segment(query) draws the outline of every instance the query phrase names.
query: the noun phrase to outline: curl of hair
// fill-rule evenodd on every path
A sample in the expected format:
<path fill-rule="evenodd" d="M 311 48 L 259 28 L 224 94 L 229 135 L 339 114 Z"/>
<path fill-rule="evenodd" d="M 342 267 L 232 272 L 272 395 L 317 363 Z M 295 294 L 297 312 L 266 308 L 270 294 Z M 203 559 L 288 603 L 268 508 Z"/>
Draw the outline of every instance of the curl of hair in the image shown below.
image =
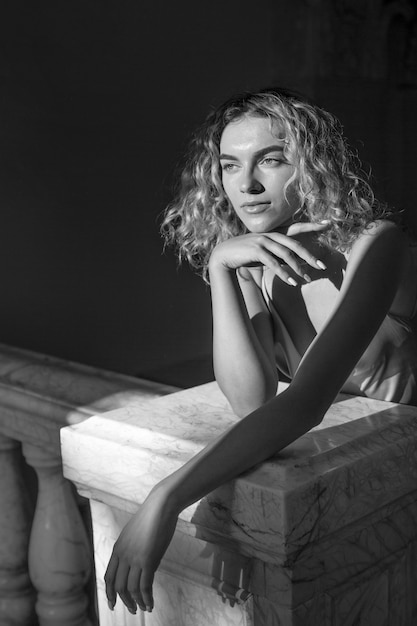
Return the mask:
<path fill-rule="evenodd" d="M 246 233 L 247 229 L 237 216 L 223 189 L 219 156 L 221 135 L 226 126 L 245 117 L 260 117 L 270 119 L 272 132 L 278 123 L 285 136 L 285 155 L 295 167 L 295 173 L 291 180 L 292 189 L 298 198 L 300 207 L 297 213 L 297 221 L 307 220 L 316 224 L 325 220 L 330 224 L 319 237 L 322 244 L 342 252 L 349 250 L 355 240 L 369 224 L 377 219 L 391 217 L 391 212 L 376 200 L 370 186 L 361 170 L 359 160 L 350 150 L 344 137 L 341 124 L 333 115 L 293 93 L 271 87 L 256 93 L 246 93 L 230 99 L 210 114 L 192 139 L 175 199 L 166 209 L 161 228 L 166 244 L 177 246 L 179 261 L 185 259 L 207 280 L 209 258 L 215 246 L 226 239 Z"/>

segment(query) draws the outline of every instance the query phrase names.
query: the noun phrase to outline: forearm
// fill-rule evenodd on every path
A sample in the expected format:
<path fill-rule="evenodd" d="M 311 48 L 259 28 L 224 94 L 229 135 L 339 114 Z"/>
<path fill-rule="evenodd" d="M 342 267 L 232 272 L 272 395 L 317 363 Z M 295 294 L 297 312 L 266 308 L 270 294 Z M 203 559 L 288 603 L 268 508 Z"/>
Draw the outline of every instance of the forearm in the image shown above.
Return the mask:
<path fill-rule="evenodd" d="M 211 491 L 268 458 L 288 445 L 316 425 L 323 417 L 325 411 L 322 405 L 312 409 L 300 398 L 295 398 L 293 393 L 287 390 L 240 421 L 201 451 L 186 464 L 159 484 L 156 489 L 160 489 L 170 505 L 178 514 L 185 508 Z"/>
<path fill-rule="evenodd" d="M 246 415 L 260 406 L 275 395 L 278 381 L 277 371 L 275 366 L 263 348 L 255 332 L 248 314 L 235 271 L 217 268 L 211 268 L 210 276 L 211 282 L 213 317 L 213 360 L 216 379 L 220 387 L 227 397 L 236 413 L 240 416 Z"/>

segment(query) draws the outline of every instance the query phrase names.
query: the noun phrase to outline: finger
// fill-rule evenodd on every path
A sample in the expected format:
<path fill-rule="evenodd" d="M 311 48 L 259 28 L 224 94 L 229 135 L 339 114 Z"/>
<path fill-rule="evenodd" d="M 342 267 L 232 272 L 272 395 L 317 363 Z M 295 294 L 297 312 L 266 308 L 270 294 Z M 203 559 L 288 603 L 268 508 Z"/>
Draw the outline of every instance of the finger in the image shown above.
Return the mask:
<path fill-rule="evenodd" d="M 138 567 L 132 567 L 129 572 L 127 583 L 127 589 L 130 595 L 137 604 L 142 611 L 146 611 L 146 607 L 141 594 L 140 589 L 140 583 L 141 569 Z"/>
<path fill-rule="evenodd" d="M 330 220 L 324 220 L 318 223 L 310 222 L 297 222 L 290 225 L 286 232 L 286 236 L 293 236 L 302 233 L 314 231 L 320 231 L 324 230 L 330 226 Z"/>
<path fill-rule="evenodd" d="M 311 277 L 306 272 L 305 261 L 293 252 L 291 248 L 286 245 L 279 244 L 271 240 L 264 244 L 268 254 L 273 256 L 276 261 L 273 266 L 269 263 L 263 263 L 273 269 L 276 274 L 283 280 L 293 285 L 296 284 L 294 279 L 290 280 L 291 275 L 286 270 L 286 265 L 307 282 L 311 282 Z M 293 247 L 296 242 L 291 242 L 289 245 Z M 286 238 L 286 244 L 289 238 Z M 301 245 L 302 250 L 305 250 Z M 310 253 L 307 254 L 311 257 Z"/>
<path fill-rule="evenodd" d="M 282 262 L 290 268 L 297 274 L 310 280 L 305 270 L 305 261 L 297 255 L 288 247 L 273 243 L 270 248 L 270 251 L 277 257 L 281 260 L 281 266 Z"/>
<path fill-rule="evenodd" d="M 129 572 L 129 566 L 124 563 L 119 561 L 119 565 L 117 571 L 114 586 L 116 592 L 131 614 L 136 614 L 137 608 L 136 603 L 129 593 L 127 589 L 127 583 Z"/>
<path fill-rule="evenodd" d="M 116 602 L 117 596 L 115 591 L 114 584 L 116 574 L 118 566 L 118 559 L 113 550 L 113 552 L 106 570 L 104 577 L 106 594 L 108 601 L 109 609 L 113 610 Z"/>
<path fill-rule="evenodd" d="M 275 274 L 278 277 L 284 282 L 293 286 L 297 286 L 297 282 L 294 279 L 280 262 L 278 258 L 274 255 L 265 250 L 260 253 L 260 258 L 263 265 L 271 269 Z"/>
<path fill-rule="evenodd" d="M 152 611 L 154 604 L 152 589 L 154 577 L 154 571 L 150 569 L 143 569 L 141 574 L 140 583 L 140 589 L 143 600 L 148 611 Z"/>
<path fill-rule="evenodd" d="M 281 258 L 283 258 L 280 253 L 285 253 L 284 248 L 289 249 L 301 259 L 306 262 L 315 269 L 325 270 L 326 268 L 325 264 L 308 250 L 297 240 L 279 233 L 268 233 L 266 240 L 272 241 L 272 247 L 268 242 L 264 243 L 268 248 L 272 252 Z M 298 268 L 302 269 L 301 264 Z M 294 265 L 290 266 L 295 269 Z M 277 245 L 279 247 L 273 247 Z"/>

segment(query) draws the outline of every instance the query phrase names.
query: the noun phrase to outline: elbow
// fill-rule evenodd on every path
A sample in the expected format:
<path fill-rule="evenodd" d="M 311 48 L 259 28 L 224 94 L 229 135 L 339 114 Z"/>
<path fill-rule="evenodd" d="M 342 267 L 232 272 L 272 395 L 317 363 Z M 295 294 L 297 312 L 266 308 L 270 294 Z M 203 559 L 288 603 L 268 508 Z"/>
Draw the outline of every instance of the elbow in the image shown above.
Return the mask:
<path fill-rule="evenodd" d="M 254 381 L 231 380 L 231 376 L 223 377 L 216 374 L 216 380 L 221 390 L 227 399 L 235 415 L 241 419 L 245 417 L 271 400 L 276 396 L 278 384 L 278 375 L 274 373 L 271 375 L 265 376 L 262 380 Z"/>
<path fill-rule="evenodd" d="M 272 389 L 266 389 L 261 393 L 254 393 L 249 395 L 245 394 L 241 394 L 238 396 L 227 398 L 235 415 L 241 419 L 245 418 L 245 417 L 270 401 L 276 396 L 276 386 Z"/>
<path fill-rule="evenodd" d="M 238 403 L 233 403 L 229 401 L 233 412 L 240 420 L 244 418 L 265 404 L 267 400 L 264 402 L 260 402 L 259 404 L 255 403 L 244 403 L 246 404 Z"/>
<path fill-rule="evenodd" d="M 232 402 L 229 401 L 233 412 L 239 419 L 242 419 L 261 406 L 263 404 L 255 405 L 257 404 L 252 405 L 248 403 L 244 404 Z"/>
<path fill-rule="evenodd" d="M 311 421 L 310 430 L 320 425 L 324 418 L 325 412 L 326 411 L 315 414 L 313 413 L 311 416 Z"/>

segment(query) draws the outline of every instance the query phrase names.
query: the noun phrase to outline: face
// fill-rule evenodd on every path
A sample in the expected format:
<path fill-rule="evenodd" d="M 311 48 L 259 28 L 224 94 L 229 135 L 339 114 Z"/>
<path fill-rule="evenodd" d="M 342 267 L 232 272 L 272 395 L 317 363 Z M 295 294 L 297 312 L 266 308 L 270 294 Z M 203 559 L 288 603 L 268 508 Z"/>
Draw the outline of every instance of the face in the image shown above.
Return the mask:
<path fill-rule="evenodd" d="M 284 155 L 284 135 L 278 124 L 271 127 L 270 119 L 257 117 L 245 117 L 237 121 L 230 123 L 223 131 L 220 144 L 220 157 L 223 187 L 237 215 L 250 232 L 270 232 L 291 224 L 294 213 L 300 207 L 290 183 L 285 194 L 284 187 L 294 174 L 295 167 L 289 163 Z"/>

